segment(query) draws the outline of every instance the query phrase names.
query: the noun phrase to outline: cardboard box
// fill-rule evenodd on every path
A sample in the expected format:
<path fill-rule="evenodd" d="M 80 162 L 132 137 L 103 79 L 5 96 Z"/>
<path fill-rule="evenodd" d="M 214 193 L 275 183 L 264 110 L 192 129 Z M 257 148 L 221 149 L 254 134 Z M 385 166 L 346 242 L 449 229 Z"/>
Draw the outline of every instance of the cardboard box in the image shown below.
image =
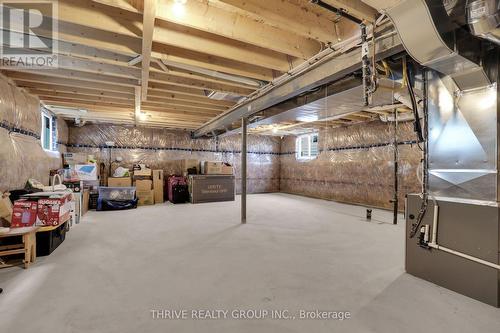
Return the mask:
<path fill-rule="evenodd" d="M 155 203 L 163 203 L 164 201 L 164 175 L 163 170 L 154 170 L 152 171 L 153 177 L 153 181 L 154 199 Z"/>
<path fill-rule="evenodd" d="M 132 186 L 132 182 L 131 177 L 111 177 L 109 178 L 108 179 L 108 187 L 130 187 Z"/>
<path fill-rule="evenodd" d="M 227 163 L 223 163 L 221 167 L 221 174 L 224 175 L 233 175 L 234 173 L 233 167 L 229 164 Z"/>
<path fill-rule="evenodd" d="M 182 161 L 182 174 L 184 174 L 188 172 L 188 169 L 192 168 L 196 168 L 198 174 L 201 173 L 200 166 L 200 161 L 196 159 L 186 159 Z"/>
<path fill-rule="evenodd" d="M 221 162 L 214 162 L 206 161 L 202 163 L 202 174 L 210 175 L 211 174 L 221 174 L 222 170 L 222 167 L 223 163 Z"/>
<path fill-rule="evenodd" d="M 14 203 L 11 224 L 10 228 L 27 227 L 32 226 L 36 223 L 37 217 L 37 212 L 38 206 L 37 201 L 30 201 L 22 199 L 23 200 L 18 200 Z"/>
<path fill-rule="evenodd" d="M 1 194 L 0 192 L 0 217 L 10 223 L 11 223 L 11 220 L 13 211 L 13 207 L 9 197 L 8 193 Z"/>
<path fill-rule="evenodd" d="M 65 222 L 68 221 L 71 213 L 71 206 L 72 194 L 62 194 L 57 198 L 39 198 L 38 203 L 36 225 L 45 226 L 56 226 Z"/>
<path fill-rule="evenodd" d="M 147 191 L 152 190 L 153 181 L 151 180 L 136 180 L 135 182 L 135 186 L 138 192 L 139 191 Z"/>
<path fill-rule="evenodd" d="M 63 160 L 63 164 L 67 165 L 86 164 L 88 161 L 88 156 L 87 154 L 79 153 L 64 153 L 62 154 Z"/>
<path fill-rule="evenodd" d="M 75 170 L 78 176 L 79 181 L 80 180 L 98 180 L 97 167 L 95 164 L 84 164 L 82 165 L 75 165 Z"/>
<path fill-rule="evenodd" d="M 138 190 L 136 193 L 138 200 L 138 204 L 139 206 L 148 205 L 154 205 L 154 190 Z"/>
<path fill-rule="evenodd" d="M 151 169 L 147 168 L 144 164 L 139 164 L 140 169 L 136 169 L 136 167 L 134 167 L 133 174 L 134 172 L 134 176 L 151 176 Z"/>
<path fill-rule="evenodd" d="M 86 189 L 84 189 L 82 193 L 82 203 L 81 214 L 82 216 L 86 214 L 87 213 L 89 209 L 90 191 Z"/>

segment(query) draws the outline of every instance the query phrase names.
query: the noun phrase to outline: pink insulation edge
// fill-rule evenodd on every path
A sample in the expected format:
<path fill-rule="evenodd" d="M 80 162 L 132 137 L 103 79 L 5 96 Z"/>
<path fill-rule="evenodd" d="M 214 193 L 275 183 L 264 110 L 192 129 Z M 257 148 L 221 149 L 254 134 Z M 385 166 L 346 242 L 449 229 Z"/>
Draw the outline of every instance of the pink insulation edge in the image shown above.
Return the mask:
<path fill-rule="evenodd" d="M 182 159 L 196 159 L 202 161 L 222 161 L 233 165 L 237 181 L 236 186 L 238 192 L 240 191 L 241 175 L 240 169 L 241 161 L 241 138 L 237 135 L 221 138 L 218 143 L 213 139 L 191 139 L 189 132 L 163 129 L 131 127 L 116 125 L 89 125 L 82 127 L 70 127 L 69 144 L 104 146 L 106 141 L 112 141 L 117 147 L 147 147 L 181 149 L 179 150 L 161 150 L 104 148 L 74 147 L 68 147 L 68 152 L 80 152 L 93 155 L 108 166 L 110 151 L 112 162 L 118 157 L 124 158 L 120 164 L 113 163 L 114 167 L 119 165 L 130 168 L 133 164 L 140 163 L 148 165 L 154 169 L 163 169 L 166 175 L 182 174 Z M 249 135 L 248 143 L 248 193 L 254 193 L 279 192 L 279 162 L 280 138 Z M 258 152 L 258 155 L 251 152 Z"/>
<path fill-rule="evenodd" d="M 295 154 L 282 154 L 280 164 L 280 190 L 283 192 L 349 203 L 388 208 L 392 207 L 391 200 L 394 194 L 394 172 L 393 145 L 389 146 L 333 151 L 327 151 L 332 148 L 363 146 L 384 143 L 393 142 L 394 138 L 393 124 L 376 121 L 369 123 L 319 131 L 319 149 L 324 150 L 315 160 L 303 161 L 297 160 Z M 422 188 L 417 176 L 417 171 L 421 156 L 421 149 L 416 145 L 399 145 L 399 210 L 404 209 L 404 199 L 407 193 L 419 193 Z M 398 142 L 415 140 L 412 123 L 399 124 L 398 137 Z M 295 152 L 295 137 L 285 137 L 282 142 L 281 153 Z"/>

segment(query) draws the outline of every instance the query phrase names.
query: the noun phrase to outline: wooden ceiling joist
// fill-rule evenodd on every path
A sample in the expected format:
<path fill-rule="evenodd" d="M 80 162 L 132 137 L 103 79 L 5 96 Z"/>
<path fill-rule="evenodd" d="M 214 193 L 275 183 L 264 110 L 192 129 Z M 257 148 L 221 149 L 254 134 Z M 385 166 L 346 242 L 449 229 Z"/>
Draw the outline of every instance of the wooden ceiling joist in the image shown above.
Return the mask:
<path fill-rule="evenodd" d="M 153 51 L 152 55 L 157 58 L 208 69 L 255 79 L 260 80 L 269 81 L 273 80 L 275 76 L 273 70 L 250 64 L 226 58 L 211 56 L 198 51 L 186 50 L 179 47 L 163 45 L 163 44 L 153 42 Z"/>
<path fill-rule="evenodd" d="M 69 86 L 55 85 L 46 84 L 42 83 L 35 83 L 20 81 L 16 81 L 17 85 L 24 88 L 28 89 L 32 94 L 38 95 L 42 95 L 47 94 L 56 95 L 62 93 L 68 93 L 84 95 L 91 96 L 96 96 L 119 99 L 131 101 L 134 100 L 134 95 L 129 93 L 117 92 L 105 91 L 93 89 L 73 87 Z"/>
<path fill-rule="evenodd" d="M 22 76 L 18 79 L 15 74 L 9 76 L 15 80 L 16 84 L 21 87 L 51 91 L 80 93 L 84 95 L 105 96 L 134 100 L 134 87 L 123 87 L 101 83 L 94 83 L 83 81 L 69 79 L 55 78 L 33 75 L 29 76 Z M 166 104 L 178 101 L 188 103 L 192 103 L 196 105 L 216 106 L 216 108 L 228 108 L 235 104 L 233 102 L 210 99 L 204 96 L 199 97 L 185 94 L 150 89 L 148 93 L 149 96 L 164 100 Z"/>
<path fill-rule="evenodd" d="M 326 3 L 338 9 L 344 10 L 351 15 L 361 20 L 365 20 L 369 22 L 373 22 L 378 14 L 378 11 L 372 7 L 368 5 L 361 0 L 322 0 Z"/>
<path fill-rule="evenodd" d="M 182 128 L 195 128 L 237 104 L 229 100 L 216 100 L 208 97 L 211 91 L 232 95 L 247 96 L 263 85 L 318 53 L 329 43 L 334 43 L 359 34 L 359 27 L 351 21 L 303 0 L 59 0 L 56 19 L 58 23 L 58 69 L 7 69 L 3 72 L 20 86 L 39 96 L 41 101 L 49 105 L 88 110 L 84 118 L 90 120 L 139 124 L 135 110 L 146 113 L 139 123 Z M 331 5 L 343 8 L 355 17 L 369 18 L 375 14 L 368 6 L 362 5 L 361 1 L 327 0 Z M 361 113 L 336 120 L 332 124 L 350 123 L 370 119 L 371 113 Z M 36 37 L 53 38 L 52 31 L 44 31 L 44 27 L 38 27 Z M 73 119 L 72 111 L 68 111 L 66 115 Z M 140 99 L 136 99 L 136 91 L 140 92 Z M 24 34 L 24 30 L 17 30 L 17 34 Z"/>
<path fill-rule="evenodd" d="M 81 80 L 70 78 L 66 79 L 59 77 L 52 77 L 40 75 L 15 72 L 3 72 L 9 77 L 15 81 L 19 85 L 23 87 L 35 87 L 39 84 L 62 86 L 77 88 L 83 88 L 94 89 L 105 92 L 133 93 L 133 87 L 129 86 L 121 86 L 109 83 L 103 83 Z"/>
<path fill-rule="evenodd" d="M 3 72 L 14 79 L 36 80 L 41 77 L 49 79 L 50 78 L 63 78 L 90 82 L 105 83 L 122 87 L 132 87 L 138 84 L 139 80 L 124 77 L 120 77 L 109 75 L 85 72 L 68 69 L 35 69 L 13 68 L 8 69 Z"/>
<path fill-rule="evenodd" d="M 316 8 L 316 5 L 303 1 L 270 1 L 248 0 L 218 0 L 236 8 L 247 12 L 254 16 L 261 18 L 266 23 L 282 29 L 292 31 L 297 34 L 317 40 L 326 43 L 333 43 L 350 37 L 359 32 L 359 27 L 354 23 L 344 18 L 339 18 L 336 28 L 331 15 L 329 16 L 320 8 Z"/>
<path fill-rule="evenodd" d="M 134 86 L 139 85 L 139 78 L 141 78 L 141 69 L 134 67 L 130 67 L 111 64 L 59 55 L 59 69 L 29 69 L 14 67 L 9 69 L 13 71 L 19 71 L 24 73 L 43 74 L 48 76 L 65 77 L 72 77 L 91 81 L 104 82 L 108 82 L 121 85 Z M 149 80 L 160 83 L 164 83 L 203 90 L 212 90 L 246 96 L 254 91 L 254 89 L 237 87 L 227 83 L 223 83 L 207 82 L 202 80 L 175 76 L 170 73 L 163 73 L 156 71 L 151 71 L 148 76 Z"/>
<path fill-rule="evenodd" d="M 180 47 L 187 50 L 202 52 L 208 55 L 236 60 L 245 63 L 249 63 L 253 65 L 276 70 L 285 71 L 290 69 L 286 55 L 266 49 L 256 47 L 227 38 L 205 33 L 201 31 L 163 21 L 157 22 L 154 28 L 153 41 L 161 44 Z M 70 22 L 77 25 L 87 27 L 98 27 L 99 30 L 111 32 L 117 35 L 141 39 L 143 27 L 142 15 L 121 10 L 95 3 L 90 0 L 59 0 L 57 21 Z"/>
<path fill-rule="evenodd" d="M 73 101 L 62 101 L 58 100 L 56 101 L 48 100 L 43 102 L 45 105 L 87 110 L 87 111 L 91 111 L 103 113 L 113 113 L 118 116 L 123 115 L 134 115 L 134 108 L 125 108 L 102 105 L 89 104 L 85 105 L 81 105 L 80 103 Z M 165 109 L 159 109 L 157 110 L 150 110 L 147 112 L 155 112 L 170 117 L 178 117 L 179 120 L 185 119 L 189 120 L 190 119 L 201 120 L 201 121 L 209 119 L 214 116 L 211 114 L 201 114 L 185 111 L 181 111 Z"/>
<path fill-rule="evenodd" d="M 202 1 L 196 1 L 186 2 L 184 10 L 190 14 L 187 16 L 177 15 L 175 9 L 176 4 L 174 0 L 159 0 L 159 7 L 157 13 L 157 19 L 184 26 L 220 36 L 232 39 L 255 46 L 268 49 L 285 54 L 304 59 L 308 58 L 320 51 L 321 47 L 320 43 L 309 38 L 301 36 L 292 32 L 262 23 L 234 12 L 224 10 L 210 2 Z M 139 13 L 143 11 L 131 5 L 129 1 L 123 0 L 97 0 L 97 2 L 125 10 L 131 12 Z"/>
<path fill-rule="evenodd" d="M 245 96 L 255 91 L 255 89 L 246 88 L 238 87 L 226 84 L 210 82 L 203 81 L 191 79 L 186 79 L 179 77 L 175 77 L 166 73 L 150 72 L 150 81 L 155 82 L 162 83 L 166 83 L 186 87 L 190 87 L 198 89 L 219 91 L 220 92 L 225 92 Z"/>
<path fill-rule="evenodd" d="M 141 97 L 143 101 L 147 100 L 148 92 L 149 70 L 150 70 L 151 56 L 153 37 L 155 26 L 155 21 L 157 6 L 157 0 L 144 0 L 143 18 L 142 33 L 142 50 L 141 73 Z"/>
<path fill-rule="evenodd" d="M 97 99 L 90 99 L 86 97 L 76 96 L 67 97 L 47 96 L 40 96 L 40 100 L 46 103 L 63 103 L 75 105 L 79 105 L 82 109 L 88 106 L 101 106 L 114 107 L 118 109 L 126 110 L 130 109 L 135 111 L 134 103 L 124 103 L 113 101 L 109 101 L 105 102 Z M 171 106 L 173 105 L 163 106 L 154 105 L 142 103 L 141 110 L 144 111 L 172 112 L 182 114 L 189 114 L 195 116 L 207 116 L 212 117 L 221 113 L 219 110 L 211 111 L 186 107 Z"/>

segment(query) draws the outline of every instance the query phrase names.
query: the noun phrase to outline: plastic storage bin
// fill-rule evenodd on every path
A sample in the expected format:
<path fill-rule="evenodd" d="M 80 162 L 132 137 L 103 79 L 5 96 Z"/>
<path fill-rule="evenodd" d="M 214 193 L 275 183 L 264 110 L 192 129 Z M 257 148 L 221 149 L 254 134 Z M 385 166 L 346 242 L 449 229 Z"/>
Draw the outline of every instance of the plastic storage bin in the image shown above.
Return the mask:
<path fill-rule="evenodd" d="M 127 201 L 135 199 L 136 189 L 135 187 L 99 187 L 99 200 Z"/>

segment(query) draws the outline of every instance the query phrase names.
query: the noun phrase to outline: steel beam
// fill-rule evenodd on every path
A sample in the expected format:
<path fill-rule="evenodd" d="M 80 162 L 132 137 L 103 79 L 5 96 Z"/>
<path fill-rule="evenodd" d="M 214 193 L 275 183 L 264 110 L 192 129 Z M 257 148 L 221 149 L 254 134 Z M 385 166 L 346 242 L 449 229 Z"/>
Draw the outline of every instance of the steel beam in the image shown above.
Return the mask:
<path fill-rule="evenodd" d="M 361 48 L 356 48 L 338 57 L 333 58 L 316 66 L 312 66 L 307 70 L 281 85 L 276 87 L 257 98 L 242 104 L 227 112 L 211 120 L 199 128 L 193 133 L 193 137 L 197 138 L 212 132 L 226 128 L 237 122 L 242 118 L 247 118 L 256 113 L 327 83 L 335 81 L 357 70 L 361 69 Z M 382 59 L 398 53 L 404 50 L 397 33 L 390 33 L 380 38 L 376 41 L 376 60 Z"/>

